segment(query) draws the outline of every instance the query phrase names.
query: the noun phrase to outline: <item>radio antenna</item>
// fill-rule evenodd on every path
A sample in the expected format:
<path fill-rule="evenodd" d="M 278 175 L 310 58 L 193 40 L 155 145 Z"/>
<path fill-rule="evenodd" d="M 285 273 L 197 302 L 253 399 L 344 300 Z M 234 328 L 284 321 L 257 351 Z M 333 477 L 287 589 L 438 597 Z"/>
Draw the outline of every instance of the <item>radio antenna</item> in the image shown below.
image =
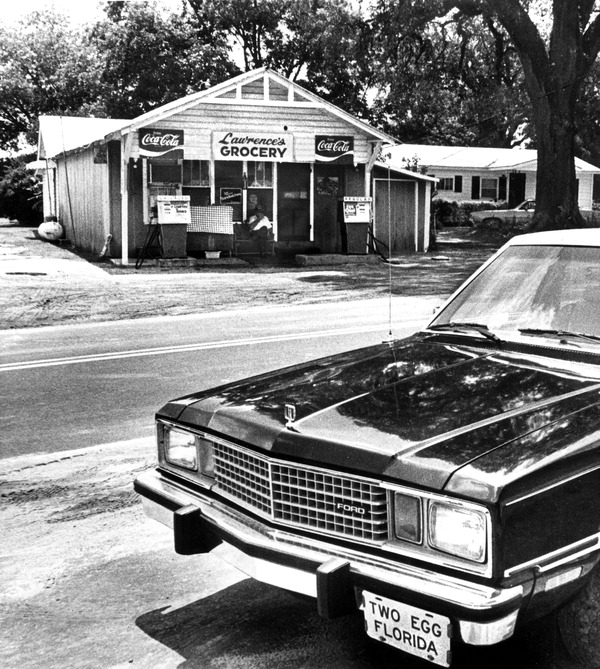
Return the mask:
<path fill-rule="evenodd" d="M 388 218 L 388 300 L 388 341 L 393 341 L 392 324 L 392 260 L 391 256 L 392 252 L 392 229 L 391 206 L 391 168 L 388 162 L 387 196 Z"/>

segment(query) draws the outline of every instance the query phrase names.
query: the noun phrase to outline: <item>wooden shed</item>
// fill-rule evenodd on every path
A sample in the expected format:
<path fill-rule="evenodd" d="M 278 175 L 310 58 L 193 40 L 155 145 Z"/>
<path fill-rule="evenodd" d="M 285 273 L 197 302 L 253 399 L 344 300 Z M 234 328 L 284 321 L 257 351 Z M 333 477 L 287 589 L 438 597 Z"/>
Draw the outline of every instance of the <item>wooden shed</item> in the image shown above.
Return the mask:
<path fill-rule="evenodd" d="M 40 117 L 39 159 L 52 159 L 57 167 L 46 174 L 45 215 L 56 214 L 75 246 L 98 254 L 110 239 L 110 254 L 128 265 L 144 245 L 156 216 L 158 202 L 168 197 L 187 201 L 190 210 L 182 253 L 216 250 L 233 251 L 232 233 L 259 203 L 273 225 L 274 246 L 334 253 L 345 253 L 341 206 L 344 197 L 374 197 L 375 231 L 383 230 L 391 210 L 403 214 L 392 225 L 411 229 L 397 233 L 396 249 L 427 250 L 431 179 L 398 169 L 391 190 L 393 207 L 382 206 L 383 190 L 378 186 L 382 167 L 375 165 L 383 145 L 393 145 L 394 139 L 265 67 L 160 107 L 133 120 L 50 117 Z"/>

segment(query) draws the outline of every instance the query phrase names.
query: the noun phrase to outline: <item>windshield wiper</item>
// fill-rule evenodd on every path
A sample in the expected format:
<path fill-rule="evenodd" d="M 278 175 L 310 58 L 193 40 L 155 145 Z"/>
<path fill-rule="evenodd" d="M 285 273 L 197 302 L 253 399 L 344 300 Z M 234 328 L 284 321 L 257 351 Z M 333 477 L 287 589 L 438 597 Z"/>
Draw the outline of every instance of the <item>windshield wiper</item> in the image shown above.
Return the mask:
<path fill-rule="evenodd" d="M 484 324 L 469 322 L 456 322 L 452 321 L 447 323 L 428 326 L 428 330 L 452 330 L 456 331 L 465 330 L 473 330 L 477 332 L 490 340 L 499 342 L 501 339 L 487 328 L 489 327 Z"/>
<path fill-rule="evenodd" d="M 563 340 L 567 338 L 578 338 L 596 342 L 600 341 L 600 336 L 584 333 L 555 329 L 533 328 L 520 328 L 519 332 L 524 335 L 540 336 L 557 337 Z"/>

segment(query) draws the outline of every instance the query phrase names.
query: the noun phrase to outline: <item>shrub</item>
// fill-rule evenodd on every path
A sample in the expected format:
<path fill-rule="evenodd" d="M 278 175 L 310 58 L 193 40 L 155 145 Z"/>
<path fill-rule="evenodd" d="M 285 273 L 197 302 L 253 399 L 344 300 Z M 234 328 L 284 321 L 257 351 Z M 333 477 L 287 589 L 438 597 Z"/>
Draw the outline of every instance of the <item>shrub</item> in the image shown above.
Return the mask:
<path fill-rule="evenodd" d="M 5 216 L 12 219 L 16 219 L 23 223 L 32 224 L 39 224 L 42 219 L 42 201 L 41 184 L 31 171 L 26 168 L 27 157 L 0 160 L 0 216 Z"/>
<path fill-rule="evenodd" d="M 463 201 L 459 202 L 434 198 L 432 201 L 432 215 L 437 225 L 446 226 L 472 226 L 473 224 L 470 218 L 472 212 L 476 211 L 494 209 L 507 209 L 507 203 L 503 201 L 498 202 L 480 201 Z"/>

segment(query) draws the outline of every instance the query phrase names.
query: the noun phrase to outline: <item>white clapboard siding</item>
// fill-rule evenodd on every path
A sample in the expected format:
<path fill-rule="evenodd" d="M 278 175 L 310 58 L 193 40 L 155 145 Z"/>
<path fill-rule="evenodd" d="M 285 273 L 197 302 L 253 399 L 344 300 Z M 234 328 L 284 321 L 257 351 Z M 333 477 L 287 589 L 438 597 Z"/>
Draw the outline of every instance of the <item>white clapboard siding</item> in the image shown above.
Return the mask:
<path fill-rule="evenodd" d="M 237 107 L 237 114 L 232 113 L 232 108 L 227 105 L 205 103 L 173 115 L 166 119 L 152 123 L 151 127 L 166 129 L 184 129 L 185 157 L 189 159 L 201 159 L 208 160 L 212 158 L 211 140 L 213 131 L 289 133 L 294 135 L 294 162 L 314 162 L 315 154 L 315 135 L 345 135 L 354 137 L 355 162 L 366 163 L 370 157 L 367 139 L 364 135 L 358 133 L 352 125 L 320 109 L 292 106 L 275 106 L 269 107 L 245 104 Z M 137 157 L 137 141 L 134 145 L 133 157 Z"/>
<path fill-rule="evenodd" d="M 69 154 L 65 159 L 58 161 L 57 174 L 58 208 L 58 217 L 65 230 L 66 235 L 78 248 L 102 248 L 109 230 L 108 209 L 108 167 L 106 163 L 94 163 L 94 149 L 89 149 L 81 152 Z"/>

